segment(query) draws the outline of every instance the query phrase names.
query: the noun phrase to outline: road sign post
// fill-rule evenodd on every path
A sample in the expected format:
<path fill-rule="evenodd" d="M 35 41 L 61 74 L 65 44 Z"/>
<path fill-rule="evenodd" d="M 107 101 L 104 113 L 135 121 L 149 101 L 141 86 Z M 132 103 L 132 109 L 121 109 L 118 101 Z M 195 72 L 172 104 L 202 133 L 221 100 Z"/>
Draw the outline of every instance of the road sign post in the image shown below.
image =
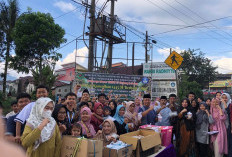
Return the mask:
<path fill-rule="evenodd" d="M 181 55 L 174 51 L 172 51 L 172 52 L 165 61 L 165 63 L 175 70 L 176 79 L 177 87 L 177 95 L 179 99 L 179 91 L 178 93 L 179 87 L 179 82 L 177 73 L 177 69 L 179 68 L 183 61 L 183 57 Z"/>

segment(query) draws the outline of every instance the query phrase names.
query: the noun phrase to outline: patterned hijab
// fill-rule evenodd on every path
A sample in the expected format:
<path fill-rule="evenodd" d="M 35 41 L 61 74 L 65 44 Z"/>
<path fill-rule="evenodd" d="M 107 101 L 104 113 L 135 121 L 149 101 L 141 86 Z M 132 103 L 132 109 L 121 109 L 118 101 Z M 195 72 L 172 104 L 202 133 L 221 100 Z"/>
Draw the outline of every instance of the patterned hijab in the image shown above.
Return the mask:
<path fill-rule="evenodd" d="M 131 121 L 137 126 L 138 124 L 138 116 L 134 116 L 132 112 L 129 111 L 129 107 L 133 104 L 135 103 L 133 101 L 129 101 L 128 103 L 127 101 L 126 109 L 126 113 L 125 111 L 124 117 L 129 119 Z"/>
<path fill-rule="evenodd" d="M 55 106 L 54 101 L 47 97 L 43 97 L 41 98 L 40 98 L 36 101 L 34 106 L 33 107 L 29 117 L 27 120 L 27 125 L 34 129 L 38 128 L 38 127 L 42 122 L 44 120 L 43 115 L 45 106 L 49 103 L 52 102 L 53 106 Z M 43 128 L 41 132 L 40 139 L 35 142 L 34 150 L 38 148 L 41 142 L 42 143 L 43 143 L 49 140 L 52 136 L 55 128 L 56 122 L 53 117 L 50 117 L 48 118 L 50 122 Z"/>

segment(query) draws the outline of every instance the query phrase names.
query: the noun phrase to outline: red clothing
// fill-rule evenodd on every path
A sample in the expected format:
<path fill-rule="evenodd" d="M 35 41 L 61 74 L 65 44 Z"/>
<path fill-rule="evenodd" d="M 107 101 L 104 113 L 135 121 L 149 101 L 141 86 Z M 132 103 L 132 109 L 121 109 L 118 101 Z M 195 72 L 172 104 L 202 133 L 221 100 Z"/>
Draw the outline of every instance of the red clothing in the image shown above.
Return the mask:
<path fill-rule="evenodd" d="M 100 119 L 98 118 L 94 115 L 92 115 L 91 118 L 91 122 L 90 122 L 93 126 L 96 132 L 98 132 L 98 130 L 102 130 L 101 129 L 100 125 L 101 126 L 103 122 L 103 119 Z M 103 118 L 103 113 L 100 115 L 97 114 L 96 112 L 99 106 L 101 106 L 103 110 L 103 105 L 102 104 L 98 102 L 99 103 L 95 103 L 94 108 L 94 113 L 101 117 Z"/>

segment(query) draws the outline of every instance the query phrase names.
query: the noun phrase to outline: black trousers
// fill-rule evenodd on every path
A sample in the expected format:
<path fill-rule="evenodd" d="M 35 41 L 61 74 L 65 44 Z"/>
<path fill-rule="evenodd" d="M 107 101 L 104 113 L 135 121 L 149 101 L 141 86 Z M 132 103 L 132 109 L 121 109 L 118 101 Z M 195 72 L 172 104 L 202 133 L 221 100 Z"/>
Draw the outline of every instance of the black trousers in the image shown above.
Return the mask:
<path fill-rule="evenodd" d="M 198 156 L 201 157 L 210 157 L 208 156 L 209 154 L 209 145 L 208 144 L 204 144 L 200 143 L 197 142 L 198 152 Z"/>

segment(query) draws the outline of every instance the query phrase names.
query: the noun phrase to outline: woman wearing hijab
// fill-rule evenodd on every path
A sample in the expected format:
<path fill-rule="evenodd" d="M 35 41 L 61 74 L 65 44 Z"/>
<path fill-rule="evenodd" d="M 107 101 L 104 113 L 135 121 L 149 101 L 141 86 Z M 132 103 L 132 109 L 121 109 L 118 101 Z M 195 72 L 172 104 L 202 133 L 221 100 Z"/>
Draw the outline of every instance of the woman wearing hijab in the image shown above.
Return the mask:
<path fill-rule="evenodd" d="M 113 118 L 115 119 L 114 123 L 116 127 L 118 135 L 124 134 L 128 132 L 129 130 L 128 131 L 128 126 L 124 121 L 125 108 L 124 105 L 118 105 L 116 109 L 116 112 Z"/>
<path fill-rule="evenodd" d="M 207 104 L 203 102 L 201 103 L 200 104 L 200 108 L 198 112 L 196 114 L 196 141 L 198 146 L 199 154 L 200 157 L 208 157 L 209 143 L 209 135 L 207 134 L 210 122 L 211 123 L 213 123 L 212 117 L 207 109 Z"/>
<path fill-rule="evenodd" d="M 232 127 L 231 129 L 232 125 L 231 126 L 232 118 L 232 106 L 231 102 L 230 95 L 226 93 L 223 93 L 222 96 L 222 104 L 223 102 L 224 106 L 227 106 L 226 111 L 228 117 L 227 120 L 228 128 L 227 128 L 228 144 L 228 155 L 229 157 L 232 156 Z"/>
<path fill-rule="evenodd" d="M 117 103 L 113 100 L 111 100 L 109 104 L 109 106 L 111 109 L 111 116 L 112 118 L 115 114 L 117 106 Z"/>
<path fill-rule="evenodd" d="M 130 124 L 133 124 L 133 126 L 129 125 L 128 127 L 131 127 L 130 131 L 134 131 L 138 129 L 139 126 L 138 113 L 135 112 L 135 103 L 133 101 L 129 101 L 128 103 L 127 101 L 126 108 L 126 113 L 124 115 L 124 119 L 126 118 Z"/>
<path fill-rule="evenodd" d="M 96 104 L 95 102 L 94 108 L 94 112 L 92 116 L 91 117 L 91 123 L 93 126 L 96 132 L 99 132 L 97 131 L 102 129 L 100 127 L 103 122 L 103 104 L 99 102 L 97 102 Z"/>
<path fill-rule="evenodd" d="M 229 94 L 227 93 L 223 93 L 221 96 L 221 104 L 220 105 L 222 109 L 226 114 L 226 118 L 225 123 L 227 129 L 229 129 L 230 123 L 229 121 L 230 117 L 229 119 L 230 112 L 229 107 L 228 109 L 230 102 L 231 104 L 231 98 Z"/>
<path fill-rule="evenodd" d="M 81 119 L 78 123 L 81 125 L 82 129 L 82 135 L 88 138 L 93 138 L 95 136 L 96 132 L 94 129 L 93 125 L 90 123 L 91 119 L 92 112 L 91 111 L 88 107 L 83 107 L 85 108 L 82 108 L 80 113 L 81 117 Z"/>
<path fill-rule="evenodd" d="M 58 104 L 57 106 L 56 104 L 54 111 L 53 110 L 52 116 L 55 120 L 57 124 L 59 127 L 60 131 L 62 135 L 70 135 L 71 125 L 68 121 L 67 116 L 66 118 L 67 114 L 67 109 L 65 105 Z"/>
<path fill-rule="evenodd" d="M 191 107 L 189 100 L 187 98 L 182 100 L 181 105 L 178 111 L 177 133 L 177 140 L 178 156 L 181 157 L 188 157 L 195 156 L 195 116 L 194 112 Z"/>
<path fill-rule="evenodd" d="M 27 150 L 27 156 L 34 157 L 58 157 L 60 156 L 61 138 L 59 128 L 55 120 L 51 116 L 53 110 L 55 105 L 53 101 L 49 98 L 43 98 L 45 97 L 41 98 L 36 101 L 34 106 L 27 121 L 23 134 L 21 138 L 22 140 L 22 144 Z"/>
<path fill-rule="evenodd" d="M 114 141 L 115 143 L 118 138 L 117 131 L 115 125 L 113 121 L 109 119 L 108 119 L 104 120 L 104 121 L 102 125 L 103 127 L 102 132 L 100 129 L 96 136 L 96 138 L 101 139 L 99 140 L 103 140 L 103 145 L 105 146 L 109 144 L 113 141 Z"/>
<path fill-rule="evenodd" d="M 199 108 L 199 104 L 197 100 L 198 99 L 194 99 L 191 101 L 191 105 L 192 109 L 194 112 L 196 114 Z"/>
<path fill-rule="evenodd" d="M 226 114 L 220 106 L 220 102 L 218 99 L 214 98 L 211 103 L 211 108 L 210 110 L 214 123 L 213 122 L 210 126 L 210 130 L 213 131 L 218 131 L 218 133 L 211 135 L 211 142 L 212 142 L 214 147 L 214 151 L 215 157 L 223 157 L 224 154 L 228 154 L 228 150 L 227 135 L 225 123 L 224 121 L 226 120 Z"/>

